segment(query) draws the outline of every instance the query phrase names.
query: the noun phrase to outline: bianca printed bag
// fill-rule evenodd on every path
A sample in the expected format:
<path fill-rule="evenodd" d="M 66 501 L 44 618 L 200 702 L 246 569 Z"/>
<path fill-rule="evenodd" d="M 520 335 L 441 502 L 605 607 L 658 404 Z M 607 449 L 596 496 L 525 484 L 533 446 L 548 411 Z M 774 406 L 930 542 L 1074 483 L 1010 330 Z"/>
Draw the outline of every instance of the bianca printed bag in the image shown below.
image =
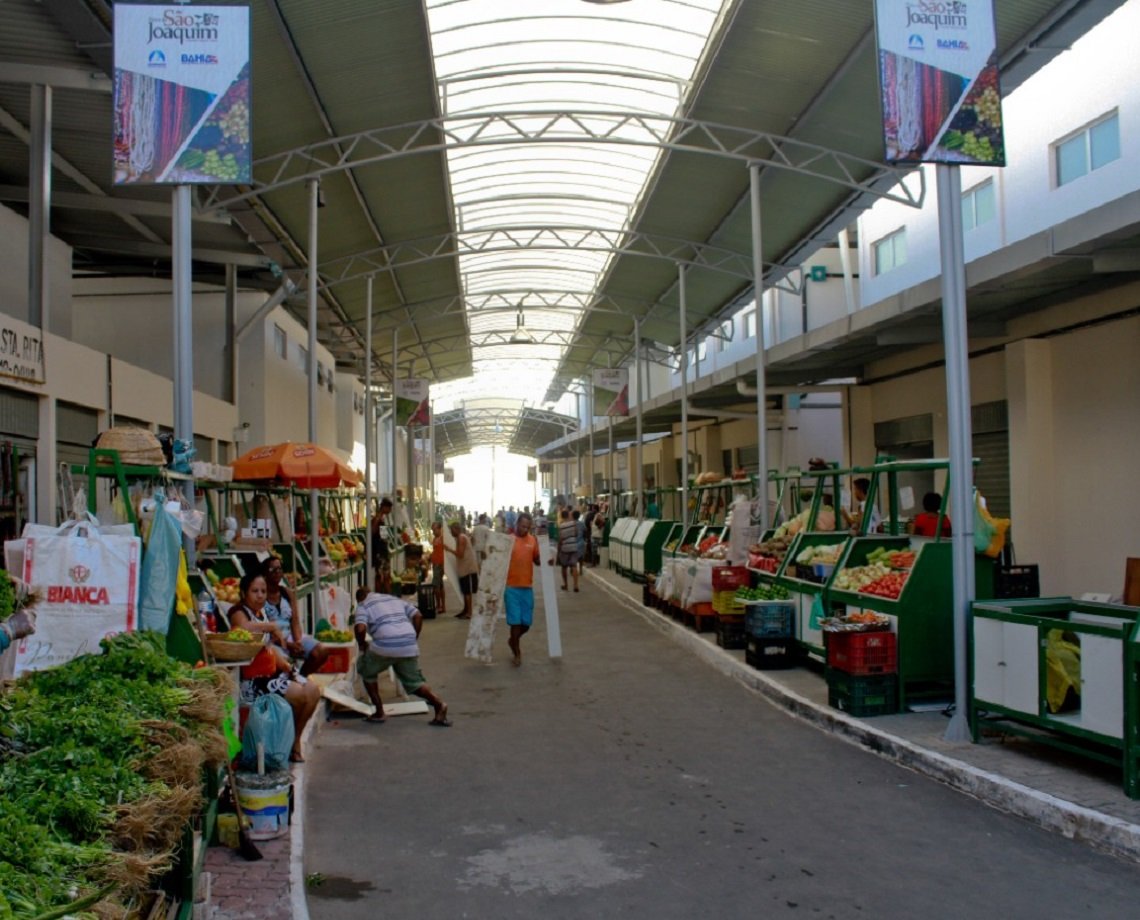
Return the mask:
<path fill-rule="evenodd" d="M 107 636 L 135 630 L 137 626 L 141 547 L 141 540 L 134 536 L 104 534 L 88 522 L 70 522 L 48 536 L 27 536 L 24 540 L 22 577 L 31 590 L 38 595 L 36 632 L 16 645 L 15 674 L 57 666 L 83 654 L 98 653 L 100 640 Z"/>

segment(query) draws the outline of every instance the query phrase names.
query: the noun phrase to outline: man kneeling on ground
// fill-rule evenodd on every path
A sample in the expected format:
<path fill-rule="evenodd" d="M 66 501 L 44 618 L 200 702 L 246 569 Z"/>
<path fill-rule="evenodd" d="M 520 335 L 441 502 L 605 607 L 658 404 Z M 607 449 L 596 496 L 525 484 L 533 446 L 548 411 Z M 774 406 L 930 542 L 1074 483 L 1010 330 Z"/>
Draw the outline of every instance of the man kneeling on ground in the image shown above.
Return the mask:
<path fill-rule="evenodd" d="M 418 636 L 424 619 L 418 609 L 400 598 L 391 595 L 367 592 L 362 587 L 357 593 L 358 604 L 355 615 L 354 632 L 358 647 L 357 671 L 376 710 L 366 721 L 379 722 L 386 721 L 378 683 L 380 675 L 390 667 L 394 669 L 396 676 L 405 689 L 424 699 L 433 707 L 434 717 L 429 724 L 448 728 L 452 723 L 447 717 L 448 706 L 426 683 L 419 666 Z"/>

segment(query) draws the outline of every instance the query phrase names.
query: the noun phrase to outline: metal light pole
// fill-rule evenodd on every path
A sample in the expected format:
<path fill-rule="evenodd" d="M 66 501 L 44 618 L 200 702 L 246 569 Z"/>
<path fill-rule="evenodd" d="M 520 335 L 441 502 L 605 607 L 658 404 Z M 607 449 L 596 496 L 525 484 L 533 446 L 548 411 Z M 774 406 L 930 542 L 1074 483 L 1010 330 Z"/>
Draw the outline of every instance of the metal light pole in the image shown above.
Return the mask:
<path fill-rule="evenodd" d="M 308 296 L 307 313 L 308 335 L 308 434 L 310 443 L 316 445 L 318 440 L 317 427 L 317 309 L 318 275 L 318 230 L 319 180 L 309 180 L 309 243 L 307 280 Z M 313 613 L 314 627 L 321 618 L 321 600 L 319 518 L 319 502 L 318 491 L 314 486 L 310 491 L 310 535 L 312 562 L 314 569 Z"/>
<path fill-rule="evenodd" d="M 769 526 L 768 455 L 766 417 L 766 379 L 764 329 L 762 309 L 763 291 L 763 269 L 761 223 L 760 173 L 758 164 L 751 164 L 750 169 L 751 228 L 755 302 L 757 419 L 758 469 L 758 491 L 760 498 L 760 532 L 766 532 Z"/>
<path fill-rule="evenodd" d="M 687 304 L 686 267 L 682 264 L 679 269 L 679 303 L 681 378 L 681 408 L 682 476 L 682 523 L 688 523 L 688 503 L 689 491 L 688 484 L 689 472 L 688 449 L 688 396 L 687 351 L 687 329 L 686 314 Z"/>
<path fill-rule="evenodd" d="M 398 356 L 398 328 L 394 328 L 392 335 L 392 364 L 391 429 L 391 460 L 389 490 L 389 497 L 394 503 L 397 480 L 397 457 L 398 423 L 397 398 L 398 378 L 397 360 Z"/>
<path fill-rule="evenodd" d="M 639 497 L 638 506 L 638 514 L 639 520 L 645 518 L 645 506 L 647 502 L 643 479 L 643 424 L 642 407 L 643 401 L 641 347 L 640 331 L 641 319 L 637 318 L 634 323 L 634 363 L 637 397 L 636 424 L 636 450 L 635 454 L 636 470 L 636 493 Z"/>
<path fill-rule="evenodd" d="M 373 445 L 373 426 L 371 392 L 372 374 L 372 338 L 373 276 L 369 275 L 366 280 L 366 341 L 364 399 L 365 433 L 365 472 L 366 578 L 365 585 L 370 592 L 375 586 L 372 558 L 372 502 L 373 498 L 372 479 Z"/>
<path fill-rule="evenodd" d="M 971 737 L 967 715 L 967 635 L 969 610 L 975 594 L 972 489 L 973 479 L 963 227 L 962 222 L 960 168 L 956 165 L 936 164 L 942 280 L 942 313 L 945 348 L 949 449 L 949 474 L 951 517 L 954 522 L 952 537 L 952 581 L 955 672 L 955 710 L 944 736 L 947 741 L 968 741 Z"/>

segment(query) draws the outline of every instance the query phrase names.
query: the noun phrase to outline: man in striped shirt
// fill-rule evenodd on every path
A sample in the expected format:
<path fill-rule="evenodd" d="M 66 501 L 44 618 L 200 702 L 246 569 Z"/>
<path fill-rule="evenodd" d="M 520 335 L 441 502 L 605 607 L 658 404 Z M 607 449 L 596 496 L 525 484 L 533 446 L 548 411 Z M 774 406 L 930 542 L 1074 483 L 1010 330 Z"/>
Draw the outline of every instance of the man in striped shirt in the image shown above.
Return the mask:
<path fill-rule="evenodd" d="M 429 724 L 448 728 L 452 723 L 447 717 L 448 706 L 426 683 L 419 666 L 418 636 L 424 619 L 418 609 L 400 598 L 388 594 L 366 593 L 362 588 L 357 594 L 358 604 L 355 615 L 354 632 L 358 647 L 357 671 L 376 710 L 366 721 L 379 722 L 386 721 L 378 685 L 379 677 L 390 666 L 406 690 L 424 699 L 433 707 L 434 717 Z"/>

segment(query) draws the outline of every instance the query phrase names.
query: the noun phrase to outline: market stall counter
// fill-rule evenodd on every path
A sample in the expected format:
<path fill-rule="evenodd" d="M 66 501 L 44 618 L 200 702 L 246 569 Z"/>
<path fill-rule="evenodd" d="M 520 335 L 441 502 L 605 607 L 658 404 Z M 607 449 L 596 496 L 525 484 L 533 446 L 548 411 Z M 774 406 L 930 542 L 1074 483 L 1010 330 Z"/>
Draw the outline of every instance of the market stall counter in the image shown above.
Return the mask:
<path fill-rule="evenodd" d="M 824 587 L 825 608 L 830 615 L 841 616 L 868 610 L 887 615 L 898 642 L 899 711 L 905 711 L 908 701 L 924 698 L 946 698 L 953 688 L 953 617 L 951 543 L 921 538 L 871 535 L 851 539 L 841 560 Z M 989 598 L 993 595 L 995 560 L 978 555 L 975 568 L 975 591 L 978 598 Z"/>
<path fill-rule="evenodd" d="M 1140 798 L 1140 607 L 1085 602 L 1066 597 L 975 602 L 973 606 L 970 638 L 971 684 L 969 716 L 975 742 L 994 730 L 1019 735 L 1122 768 L 1124 792 L 1132 799 Z"/>

